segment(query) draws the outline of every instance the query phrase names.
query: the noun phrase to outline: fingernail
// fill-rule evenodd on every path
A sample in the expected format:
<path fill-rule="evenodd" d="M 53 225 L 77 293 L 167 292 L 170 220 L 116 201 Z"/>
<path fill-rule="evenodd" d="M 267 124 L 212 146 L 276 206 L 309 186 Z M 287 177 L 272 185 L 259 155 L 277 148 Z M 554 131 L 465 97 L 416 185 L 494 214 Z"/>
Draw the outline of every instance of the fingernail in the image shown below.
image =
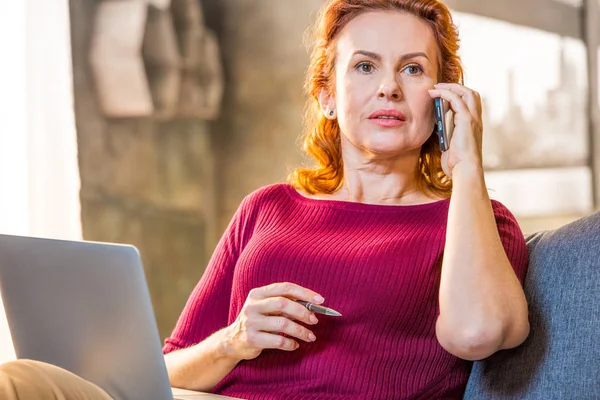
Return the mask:
<path fill-rule="evenodd" d="M 310 333 L 309 332 L 308 337 L 310 341 L 314 341 L 316 340 L 316 336 L 312 333 Z"/>
<path fill-rule="evenodd" d="M 324 298 L 321 296 L 320 295 L 316 295 L 315 297 L 314 295 L 314 299 L 317 303 L 321 303 L 324 302 Z"/>
<path fill-rule="evenodd" d="M 310 322 L 313 322 L 311 323 L 316 324 L 318 321 L 317 317 L 313 314 L 311 314 L 309 318 Z"/>

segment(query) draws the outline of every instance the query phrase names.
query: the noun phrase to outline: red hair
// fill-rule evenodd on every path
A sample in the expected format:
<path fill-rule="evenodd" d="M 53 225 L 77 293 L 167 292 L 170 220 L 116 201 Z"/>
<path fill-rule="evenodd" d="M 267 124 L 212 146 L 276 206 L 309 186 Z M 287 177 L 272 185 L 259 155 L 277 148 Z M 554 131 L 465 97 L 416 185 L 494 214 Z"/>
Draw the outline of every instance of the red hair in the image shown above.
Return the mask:
<path fill-rule="evenodd" d="M 463 83 L 463 70 L 458 54 L 459 42 L 458 33 L 448 8 L 438 0 L 331 0 L 323 6 L 314 28 L 315 40 L 305 84 L 305 90 L 309 96 L 306 107 L 304 150 L 316 159 L 318 165 L 313 168 L 297 168 L 289 175 L 288 180 L 293 186 L 311 194 L 322 193 L 332 194 L 340 189 L 343 183 L 343 161 L 341 151 L 341 133 L 337 121 L 326 118 L 321 112 L 318 100 L 319 92 L 323 89 L 329 93 L 334 93 L 334 84 L 336 53 L 335 49 L 337 37 L 342 29 L 355 17 L 369 11 L 398 11 L 416 16 L 428 23 L 431 28 L 438 46 L 438 82 Z M 444 173 L 441 166 L 441 153 L 435 129 L 421 149 L 417 171 L 417 180 L 422 190 L 430 194 L 449 198 L 452 188 L 452 182 Z"/>

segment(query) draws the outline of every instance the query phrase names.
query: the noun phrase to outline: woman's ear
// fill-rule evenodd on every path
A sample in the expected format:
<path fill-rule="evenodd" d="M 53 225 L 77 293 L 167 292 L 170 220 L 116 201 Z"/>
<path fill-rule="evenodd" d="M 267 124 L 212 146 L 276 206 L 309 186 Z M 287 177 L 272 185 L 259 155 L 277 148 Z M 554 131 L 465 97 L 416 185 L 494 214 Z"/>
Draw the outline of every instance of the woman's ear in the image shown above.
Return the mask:
<path fill-rule="evenodd" d="M 335 100 L 324 88 L 320 89 L 318 97 L 320 108 L 324 115 L 329 119 L 335 119 L 337 112 L 335 108 Z"/>

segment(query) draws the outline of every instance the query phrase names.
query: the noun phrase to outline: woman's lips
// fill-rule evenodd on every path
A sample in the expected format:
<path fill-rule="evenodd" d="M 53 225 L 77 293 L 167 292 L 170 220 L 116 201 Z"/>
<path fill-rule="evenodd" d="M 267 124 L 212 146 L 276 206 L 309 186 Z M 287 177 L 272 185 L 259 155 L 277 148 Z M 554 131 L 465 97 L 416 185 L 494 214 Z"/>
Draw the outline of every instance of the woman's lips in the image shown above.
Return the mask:
<path fill-rule="evenodd" d="M 371 118 L 370 121 L 371 121 L 375 124 L 384 127 L 397 127 L 402 125 L 406 123 L 406 121 L 394 118 Z"/>

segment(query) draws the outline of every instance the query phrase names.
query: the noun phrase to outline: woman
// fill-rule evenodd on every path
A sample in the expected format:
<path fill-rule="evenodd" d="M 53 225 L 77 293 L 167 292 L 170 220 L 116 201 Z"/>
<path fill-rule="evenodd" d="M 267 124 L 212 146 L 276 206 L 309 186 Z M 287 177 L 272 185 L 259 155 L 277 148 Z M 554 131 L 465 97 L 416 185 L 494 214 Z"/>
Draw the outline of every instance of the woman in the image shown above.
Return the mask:
<path fill-rule="evenodd" d="M 317 27 L 317 35 L 306 86 L 314 109 L 304 147 L 320 163 L 315 169 L 297 169 L 286 184 L 271 185 L 254 192 L 242 202 L 163 350 L 172 386 L 253 399 L 461 399 L 472 361 L 523 343 L 529 331 L 526 301 L 521 286 L 528 265 L 524 238 L 512 214 L 502 205 L 489 199 L 483 178 L 481 104 L 478 93 L 462 85 L 462 68 L 457 54 L 458 36 L 447 7 L 436 0 L 332 0 L 324 5 Z M 441 154 L 435 129 L 433 107 L 436 96 L 448 101 L 455 113 L 455 127 L 449 150 Z M 324 304 L 344 314 L 340 317 L 316 316 L 294 300 Z"/>
<path fill-rule="evenodd" d="M 164 349 L 170 378 L 173 386 L 205 390 L 237 397 L 263 399 L 338 399 L 461 398 L 473 360 L 485 358 L 499 350 L 518 346 L 526 339 L 529 329 L 526 300 L 520 283 L 525 275 L 527 256 L 523 235 L 509 211 L 498 202 L 490 202 L 483 180 L 481 102 L 478 93 L 461 85 L 462 69 L 457 54 L 458 38 L 447 8 L 436 0 L 332 0 L 325 5 L 319 24 L 306 87 L 317 112 L 306 138 L 305 149 L 320 162 L 316 169 L 297 169 L 290 177 L 290 184 L 273 185 L 254 192 L 243 201 Z M 434 129 L 433 98 L 447 99 L 455 113 L 455 129 L 449 150 L 441 154 Z M 324 302 L 344 316 L 317 318 L 293 300 Z"/>

